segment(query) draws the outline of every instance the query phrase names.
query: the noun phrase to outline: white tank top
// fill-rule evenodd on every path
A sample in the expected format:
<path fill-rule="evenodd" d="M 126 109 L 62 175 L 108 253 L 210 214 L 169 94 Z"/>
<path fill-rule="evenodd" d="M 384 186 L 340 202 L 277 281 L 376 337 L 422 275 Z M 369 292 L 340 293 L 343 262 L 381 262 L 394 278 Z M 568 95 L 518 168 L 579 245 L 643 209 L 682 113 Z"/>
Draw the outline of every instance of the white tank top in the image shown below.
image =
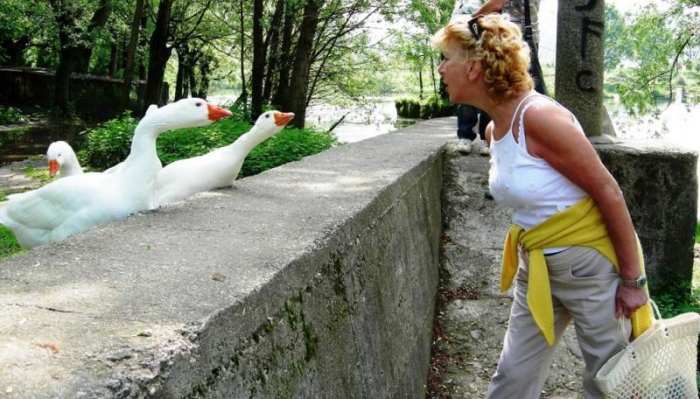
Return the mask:
<path fill-rule="evenodd" d="M 494 199 L 514 209 L 513 222 L 527 231 L 556 213 L 566 209 L 583 199 L 587 194 L 581 189 L 561 174 L 543 159 L 529 155 L 526 145 L 526 133 L 524 129 L 524 114 L 531 105 L 539 101 L 549 101 L 561 106 L 550 98 L 536 94 L 531 94 L 521 101 L 516 108 L 509 129 L 501 140 L 492 140 L 490 145 L 491 155 L 490 159 L 489 188 Z M 514 138 L 512 132 L 515 118 L 519 116 L 518 142 Z M 579 123 L 572 114 L 573 122 Z M 522 112 L 518 112 L 523 105 Z"/>

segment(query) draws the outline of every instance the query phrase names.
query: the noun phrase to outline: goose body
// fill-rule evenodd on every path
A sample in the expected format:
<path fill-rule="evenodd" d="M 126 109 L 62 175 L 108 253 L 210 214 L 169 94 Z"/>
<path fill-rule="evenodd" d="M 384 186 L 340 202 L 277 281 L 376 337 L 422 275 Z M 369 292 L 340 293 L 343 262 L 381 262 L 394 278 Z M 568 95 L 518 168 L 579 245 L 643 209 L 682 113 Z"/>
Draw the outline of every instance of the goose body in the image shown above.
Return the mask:
<path fill-rule="evenodd" d="M 56 174 L 60 178 L 83 173 L 83 171 L 72 147 L 66 141 L 55 141 L 50 144 L 47 150 L 46 156 L 49 164 L 49 173 L 50 177 L 56 177 Z"/>
<path fill-rule="evenodd" d="M 279 132 L 294 117 L 294 113 L 284 113 L 277 111 L 268 111 L 260 115 L 251 130 L 238 138 L 234 143 L 200 156 L 177 161 L 165 166 L 158 174 L 156 186 L 156 207 L 182 200 L 200 192 L 231 185 L 237 177 L 245 158 L 255 146 Z"/>
<path fill-rule="evenodd" d="M 189 98 L 170 104 L 151 112 L 141 120 L 135 130 L 129 155 L 120 168 L 119 173 L 85 173 L 61 178 L 38 189 L 0 203 L 0 223 L 12 230 L 21 246 L 29 248 L 59 241 L 73 234 L 98 225 L 122 219 L 133 213 L 153 208 L 156 176 L 162 166 L 157 156 L 155 142 L 158 135 L 167 130 L 189 127 L 205 126 L 217 120 L 230 115 L 229 111 L 208 104 L 203 99 Z"/>

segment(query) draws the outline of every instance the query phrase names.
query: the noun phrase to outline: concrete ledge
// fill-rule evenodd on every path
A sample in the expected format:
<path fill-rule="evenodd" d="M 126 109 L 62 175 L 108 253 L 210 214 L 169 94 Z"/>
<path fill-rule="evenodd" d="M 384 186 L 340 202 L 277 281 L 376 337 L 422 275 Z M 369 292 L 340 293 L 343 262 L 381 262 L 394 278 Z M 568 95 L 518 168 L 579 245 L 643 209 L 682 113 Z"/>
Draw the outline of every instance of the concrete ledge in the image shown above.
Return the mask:
<path fill-rule="evenodd" d="M 643 250 L 652 292 L 661 287 L 677 289 L 681 279 L 691 282 L 693 274 L 695 231 L 697 221 L 698 193 L 698 185 L 697 152 L 659 141 L 629 140 L 619 140 L 617 144 L 597 145 L 595 147 L 602 161 L 618 182 L 623 192 Z M 688 284 L 688 295 L 691 288 Z"/>
<path fill-rule="evenodd" d="M 443 144 L 454 137 L 453 118 L 421 123 L 404 130 L 332 150 L 237 182 L 233 188 L 203 194 L 193 199 L 73 236 L 60 244 L 39 248 L 0 263 L 0 392 L 9 397 L 264 397 L 287 398 L 331 397 L 422 398 L 426 379 L 433 317 L 433 301 L 438 280 Z"/>

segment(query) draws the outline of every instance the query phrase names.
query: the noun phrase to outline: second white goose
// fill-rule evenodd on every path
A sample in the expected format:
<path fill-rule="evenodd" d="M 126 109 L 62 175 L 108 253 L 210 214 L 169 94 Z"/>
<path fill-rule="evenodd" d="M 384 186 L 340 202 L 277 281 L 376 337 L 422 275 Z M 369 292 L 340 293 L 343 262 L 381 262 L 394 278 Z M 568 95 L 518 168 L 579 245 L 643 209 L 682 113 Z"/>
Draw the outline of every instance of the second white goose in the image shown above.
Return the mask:
<path fill-rule="evenodd" d="M 285 113 L 277 111 L 268 111 L 260 115 L 252 129 L 238 138 L 234 143 L 200 156 L 177 161 L 165 166 L 158 174 L 156 186 L 156 206 L 164 205 L 184 199 L 200 192 L 231 185 L 237 177 L 245 158 L 254 147 L 283 129 L 294 117 L 294 113 Z"/>

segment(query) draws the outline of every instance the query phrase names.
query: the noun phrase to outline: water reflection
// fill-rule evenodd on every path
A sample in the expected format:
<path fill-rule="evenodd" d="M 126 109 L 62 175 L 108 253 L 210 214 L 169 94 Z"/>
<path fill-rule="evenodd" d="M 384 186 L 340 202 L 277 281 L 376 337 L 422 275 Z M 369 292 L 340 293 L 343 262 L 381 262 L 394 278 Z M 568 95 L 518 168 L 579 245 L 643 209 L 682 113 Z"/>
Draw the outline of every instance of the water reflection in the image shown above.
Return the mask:
<path fill-rule="evenodd" d="M 416 123 L 416 119 L 399 118 L 393 100 L 384 100 L 384 101 L 362 105 L 344 107 L 327 104 L 319 104 L 310 106 L 307 110 L 306 126 L 323 130 L 331 129 L 340 142 L 347 143 L 355 142 L 391 132 Z"/>
<path fill-rule="evenodd" d="M 78 123 L 71 121 L 41 120 L 34 120 L 25 124 L 0 126 L 0 165 L 4 165 L 10 163 L 26 159 L 31 156 L 41 155 L 45 154 L 48 147 L 51 142 L 59 140 L 63 140 L 69 142 L 77 151 L 84 139 L 80 133 L 88 126 L 84 123 Z"/>

